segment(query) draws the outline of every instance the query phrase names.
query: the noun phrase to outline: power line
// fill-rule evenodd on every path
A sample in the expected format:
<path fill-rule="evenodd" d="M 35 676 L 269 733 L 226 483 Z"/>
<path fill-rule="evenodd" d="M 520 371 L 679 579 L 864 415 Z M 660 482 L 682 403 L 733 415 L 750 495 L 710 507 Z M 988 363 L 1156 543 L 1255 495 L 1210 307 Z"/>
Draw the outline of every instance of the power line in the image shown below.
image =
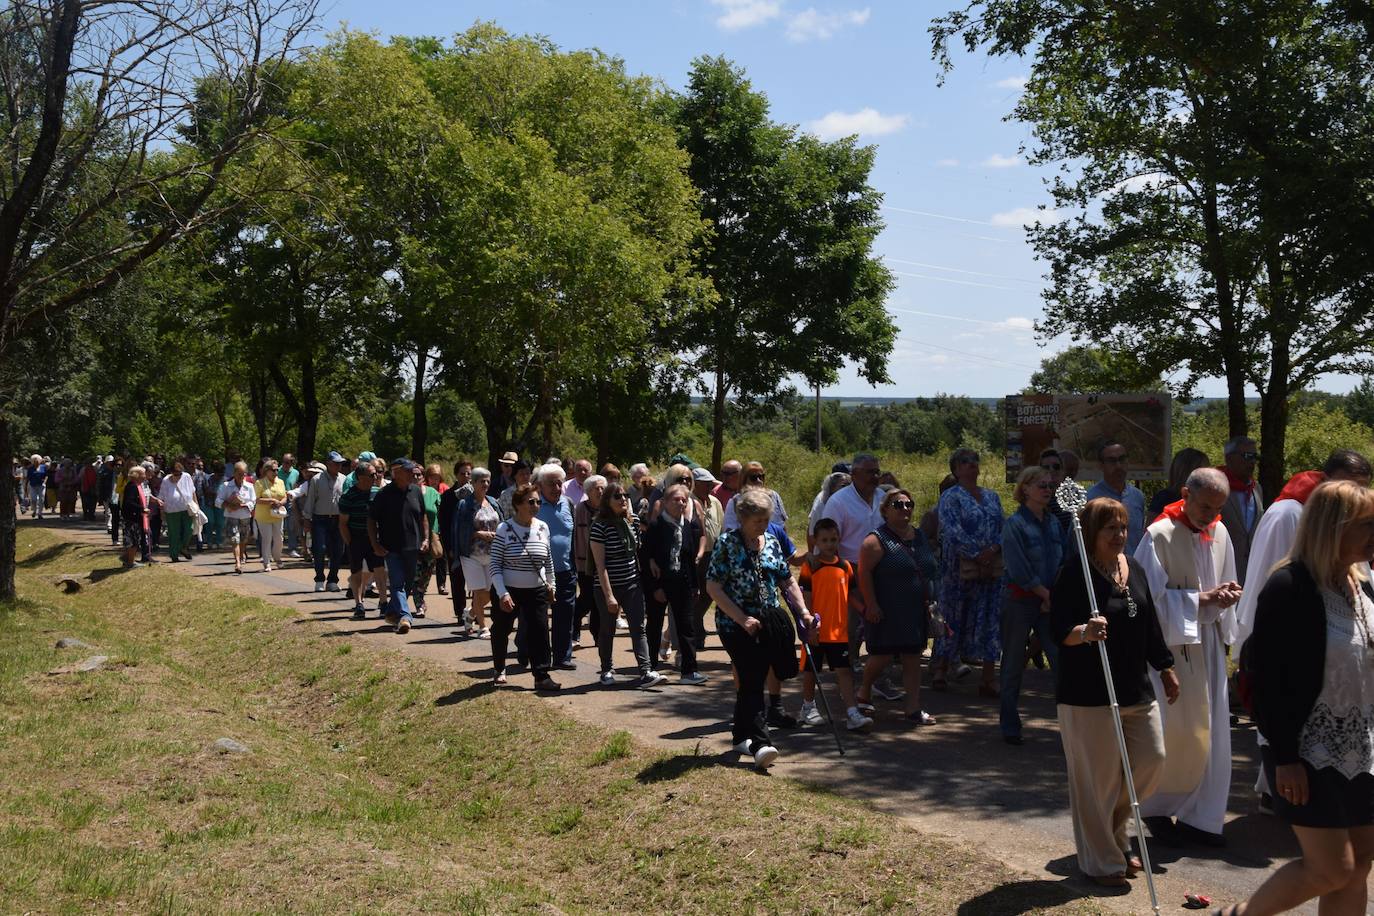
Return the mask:
<path fill-rule="evenodd" d="M 1000 327 L 1011 329 L 1005 321 L 996 321 L 984 319 L 978 319 L 911 309 L 888 306 L 888 311 L 975 324 Z"/>
<path fill-rule="evenodd" d="M 897 263 L 961 274 L 965 275 L 976 276 L 1027 283 L 1039 284 L 1043 281 L 1019 277 L 949 267 L 917 261 L 883 255 L 883 259 Z"/>
<path fill-rule="evenodd" d="M 899 336 L 898 341 L 912 346 L 932 348 L 952 352 L 962 356 L 1006 367 L 1036 371 L 1039 367 L 1014 362 L 973 352 L 922 341 L 917 341 Z"/>
<path fill-rule="evenodd" d="M 1009 293 L 1025 293 L 1025 290 L 1012 286 L 1000 286 L 994 283 L 979 283 L 975 280 L 956 280 L 952 277 L 944 276 L 931 276 L 927 273 L 912 273 L 908 271 L 893 271 L 894 275 L 901 276 L 913 276 L 920 280 L 935 280 L 939 283 L 954 283 L 960 286 L 976 286 L 981 287 L 985 290 L 1005 290 Z"/>
<path fill-rule="evenodd" d="M 980 225 L 1000 228 L 993 222 L 956 216 L 929 211 L 899 207 L 883 203 L 881 208 L 896 212 L 976 225 Z"/>

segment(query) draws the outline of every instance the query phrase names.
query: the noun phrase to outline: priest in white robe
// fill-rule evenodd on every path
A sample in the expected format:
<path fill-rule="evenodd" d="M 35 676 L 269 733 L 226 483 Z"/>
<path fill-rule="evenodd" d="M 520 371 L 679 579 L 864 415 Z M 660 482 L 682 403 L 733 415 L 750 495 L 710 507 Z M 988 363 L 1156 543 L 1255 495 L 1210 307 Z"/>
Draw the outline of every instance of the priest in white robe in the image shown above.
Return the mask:
<path fill-rule="evenodd" d="M 1226 477 L 1214 468 L 1194 470 L 1182 490 L 1182 499 L 1166 507 L 1163 514 L 1148 527 L 1134 555 L 1145 571 L 1166 642 L 1170 647 L 1181 684 L 1178 702 L 1161 710 L 1166 748 L 1164 775 L 1155 794 L 1140 804 L 1153 834 L 1163 840 L 1185 840 L 1220 847 L 1232 772 L 1227 677 L 1226 647 L 1236 639 L 1236 604 L 1241 596 L 1232 544 L 1218 514 L 1230 494 Z M 1157 695 L 1162 695 L 1162 686 L 1151 672 Z"/>

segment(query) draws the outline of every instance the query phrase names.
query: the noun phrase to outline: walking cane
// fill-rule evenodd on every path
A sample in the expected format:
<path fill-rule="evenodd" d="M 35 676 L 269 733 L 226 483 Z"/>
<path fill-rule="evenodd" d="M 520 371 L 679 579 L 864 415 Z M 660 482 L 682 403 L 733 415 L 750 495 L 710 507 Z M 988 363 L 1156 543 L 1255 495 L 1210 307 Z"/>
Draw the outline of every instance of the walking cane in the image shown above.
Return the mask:
<path fill-rule="evenodd" d="M 1128 755 L 1121 715 L 1104 640 L 1097 640 L 1097 645 L 1112 714 L 1115 731 L 1136 828 L 1142 863 L 1145 874 L 1153 912 L 1159 916 L 1160 909 L 1152 875 L 1152 869 L 1147 847 L 1143 823 Z M 1086 492 L 1073 480 L 1066 478 L 1056 491 L 1056 498 L 1060 507 L 1070 513 L 1074 535 L 1093 618 L 1100 617 L 1088 562 L 1079 514 L 1086 504 Z"/>
<path fill-rule="evenodd" d="M 809 634 L 804 634 L 803 639 L 803 645 L 805 654 L 811 667 L 816 684 L 816 692 L 820 699 L 826 718 L 830 723 L 840 757 L 845 756 L 845 751 L 841 741 L 838 724 L 831 712 L 826 695 L 820 669 L 808 638 Z M 814 625 L 819 627 L 819 618 L 813 618 Z"/>

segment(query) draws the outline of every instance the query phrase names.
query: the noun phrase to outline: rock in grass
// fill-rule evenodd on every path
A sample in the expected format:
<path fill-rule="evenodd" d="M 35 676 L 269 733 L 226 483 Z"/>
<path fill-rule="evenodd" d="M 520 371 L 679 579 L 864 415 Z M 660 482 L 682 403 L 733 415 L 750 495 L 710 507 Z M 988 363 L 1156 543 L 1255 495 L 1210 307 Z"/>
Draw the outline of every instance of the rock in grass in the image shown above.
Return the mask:
<path fill-rule="evenodd" d="M 212 749 L 216 752 L 222 754 L 248 754 L 252 753 L 251 749 L 247 746 L 234 739 L 227 737 L 222 737 L 213 742 Z"/>
<path fill-rule="evenodd" d="M 91 648 L 91 646 L 78 638 L 70 637 L 65 637 L 60 639 L 56 643 L 56 648 L 61 649 L 80 649 Z"/>
<path fill-rule="evenodd" d="M 109 656 L 96 655 L 74 664 L 63 666 L 49 671 L 48 675 L 58 675 L 91 672 L 101 669 L 109 660 Z"/>

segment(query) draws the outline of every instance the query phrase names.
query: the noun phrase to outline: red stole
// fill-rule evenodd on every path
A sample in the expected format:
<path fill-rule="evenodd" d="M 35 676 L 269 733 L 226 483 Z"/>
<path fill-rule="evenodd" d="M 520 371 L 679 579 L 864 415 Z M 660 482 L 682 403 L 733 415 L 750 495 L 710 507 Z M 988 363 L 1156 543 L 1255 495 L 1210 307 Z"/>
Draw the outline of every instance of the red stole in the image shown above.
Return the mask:
<path fill-rule="evenodd" d="M 1179 500 L 1165 506 L 1159 517 L 1155 521 L 1166 518 L 1183 525 L 1195 533 L 1200 533 L 1203 544 L 1210 544 L 1214 539 L 1214 532 L 1215 526 L 1220 520 L 1220 514 L 1203 528 L 1198 528 L 1188 517 L 1184 509 L 1184 500 Z"/>
<path fill-rule="evenodd" d="M 1292 476 L 1280 492 L 1274 502 L 1289 499 L 1299 502 L 1300 505 L 1304 505 L 1312 493 L 1326 478 L 1322 471 L 1304 471 Z"/>
<path fill-rule="evenodd" d="M 1227 466 L 1221 466 L 1216 469 L 1222 472 L 1226 477 L 1232 493 L 1242 492 L 1252 496 L 1257 482 L 1253 479 L 1247 481 L 1243 480 L 1232 472 Z"/>

